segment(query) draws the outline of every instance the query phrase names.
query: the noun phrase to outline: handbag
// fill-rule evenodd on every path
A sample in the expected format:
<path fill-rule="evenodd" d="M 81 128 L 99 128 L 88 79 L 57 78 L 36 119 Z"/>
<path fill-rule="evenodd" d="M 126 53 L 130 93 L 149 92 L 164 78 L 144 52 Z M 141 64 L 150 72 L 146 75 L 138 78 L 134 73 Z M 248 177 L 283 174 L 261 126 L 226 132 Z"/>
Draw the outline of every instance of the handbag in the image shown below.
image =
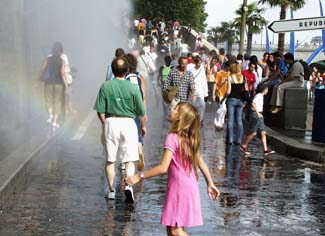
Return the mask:
<path fill-rule="evenodd" d="M 246 90 L 242 90 L 241 94 L 240 95 L 241 100 L 242 100 L 246 102 L 248 102 L 250 99 L 249 92 Z"/>
<path fill-rule="evenodd" d="M 165 103 L 170 104 L 172 102 L 176 95 L 178 91 L 179 86 L 172 86 L 170 85 L 165 92 L 163 92 L 162 96 Z"/>
<path fill-rule="evenodd" d="M 244 76 L 244 82 L 242 84 L 242 90 L 240 96 L 241 100 L 243 100 L 245 102 L 250 102 L 250 96 L 248 91 L 245 85 L 246 85 L 246 79 Z"/>
<path fill-rule="evenodd" d="M 73 81 L 73 78 L 71 74 L 71 70 L 69 64 L 66 64 L 64 69 L 65 71 L 65 75 L 66 81 L 68 85 L 71 85 Z"/>
<path fill-rule="evenodd" d="M 176 85 L 169 85 L 166 91 L 162 93 L 162 96 L 165 103 L 169 104 L 173 101 L 177 94 L 179 87 L 181 84 L 183 80 L 183 78 L 185 75 L 184 73 L 183 77 L 180 78 L 181 80 L 180 84 L 178 86 Z"/>

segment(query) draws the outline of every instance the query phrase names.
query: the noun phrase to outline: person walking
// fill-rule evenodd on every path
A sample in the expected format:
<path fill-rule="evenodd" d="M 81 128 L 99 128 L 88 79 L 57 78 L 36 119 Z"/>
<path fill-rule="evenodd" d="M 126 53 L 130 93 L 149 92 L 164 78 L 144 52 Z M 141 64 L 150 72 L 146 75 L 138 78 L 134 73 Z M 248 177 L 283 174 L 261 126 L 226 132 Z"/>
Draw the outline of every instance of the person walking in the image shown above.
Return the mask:
<path fill-rule="evenodd" d="M 137 64 L 137 70 L 144 78 L 146 81 L 149 77 L 150 72 L 149 63 L 149 62 L 145 54 L 144 50 L 141 50 L 138 56 L 136 56 L 137 58 L 138 63 Z"/>
<path fill-rule="evenodd" d="M 160 67 L 158 72 L 158 76 L 157 80 L 158 84 L 161 88 L 162 91 L 163 85 L 167 79 L 168 76 L 171 70 L 171 66 L 170 66 L 172 59 L 168 54 L 164 59 L 165 64 Z M 168 107 L 169 107 L 167 103 L 162 99 L 162 103 L 163 111 L 164 116 L 168 114 Z"/>
<path fill-rule="evenodd" d="M 64 65 L 64 69 L 65 73 L 64 72 L 66 82 L 67 82 L 68 87 L 65 89 L 64 106 L 64 110 L 63 108 L 64 114 L 68 113 L 77 112 L 73 109 L 72 102 L 72 86 L 73 78 L 71 68 L 69 62 L 68 56 L 64 53 L 62 53 L 61 56 L 62 61 Z"/>
<path fill-rule="evenodd" d="M 217 72 L 221 69 L 220 65 L 218 63 L 219 60 L 217 56 L 213 56 L 211 59 L 210 63 L 206 64 L 206 69 L 208 88 L 208 93 L 209 95 L 207 100 L 208 104 L 211 104 L 213 101 L 213 89 L 214 89 Z"/>
<path fill-rule="evenodd" d="M 187 57 L 180 57 L 178 60 L 178 65 L 177 67 L 172 69 L 167 78 L 167 79 L 163 85 L 163 93 L 168 91 L 167 90 L 170 85 L 177 86 L 178 86 L 178 91 L 176 95 L 174 100 L 176 100 L 179 102 L 195 101 L 195 85 L 192 72 L 186 70 L 187 66 Z"/>
<path fill-rule="evenodd" d="M 126 76 L 126 80 L 127 80 L 136 85 L 137 85 L 140 91 L 144 103 L 145 109 L 146 107 L 146 89 L 144 77 L 140 75 L 140 73 L 136 71 L 137 67 L 137 60 L 135 56 L 131 54 L 126 54 L 125 57 L 128 62 L 129 66 L 129 68 L 128 72 Z M 138 130 L 138 145 L 139 159 L 138 163 L 137 168 L 140 171 L 144 168 L 145 162 L 144 163 L 143 144 L 144 144 L 141 132 L 141 123 L 139 117 L 136 117 L 135 120 Z"/>
<path fill-rule="evenodd" d="M 205 110 L 205 104 L 204 97 L 208 97 L 208 91 L 207 80 L 204 65 L 202 65 L 202 60 L 200 56 L 195 56 L 194 59 L 195 66 L 189 70 L 193 73 L 193 77 L 195 85 L 195 96 L 196 96 L 195 101 L 195 105 L 197 108 L 200 116 L 200 120 L 202 126 L 203 122 Z"/>
<path fill-rule="evenodd" d="M 208 194 L 213 201 L 221 194 L 214 184 L 209 170 L 200 153 L 200 128 L 199 115 L 197 109 L 189 103 L 180 103 L 172 110 L 171 117 L 171 122 L 170 132 L 165 139 L 164 152 L 160 164 L 148 170 L 136 175 L 126 178 L 124 183 L 132 185 L 151 177 L 162 175 L 168 171 L 168 178 L 166 195 L 161 220 L 161 224 L 166 226 L 167 236 L 183 236 L 188 235 L 185 230 L 185 227 L 189 227 L 198 226 L 203 224 L 200 200 L 200 192 L 198 182 L 198 168 L 201 171 L 206 181 Z"/>
<path fill-rule="evenodd" d="M 256 92 L 255 88 L 256 78 L 257 80 L 256 76 L 257 64 L 255 64 L 251 62 L 249 62 L 248 69 L 243 71 L 242 72 L 243 77 L 244 75 L 244 79 L 247 85 L 247 88 L 250 100 L 248 103 L 249 106 L 251 102 L 251 98 L 252 98 L 255 96 Z"/>
<path fill-rule="evenodd" d="M 241 97 L 242 95 L 243 88 L 246 87 L 245 83 L 244 78 L 241 72 L 241 65 L 236 63 L 232 63 L 230 71 L 230 76 L 228 80 L 227 103 L 226 102 L 227 108 L 227 114 L 228 118 L 227 125 L 227 138 L 226 143 L 230 145 L 234 144 L 239 145 L 242 141 L 243 131 L 242 114 L 243 110 L 244 102 Z M 237 124 L 237 134 L 234 138 L 234 129 L 235 119 Z"/>
<path fill-rule="evenodd" d="M 261 133 L 261 138 L 263 146 L 265 156 L 268 155 L 275 153 L 273 150 L 268 149 L 267 145 L 267 141 L 265 127 L 264 120 L 262 112 L 263 112 L 263 107 L 264 97 L 268 92 L 268 86 L 264 84 L 259 87 L 259 91 L 258 92 L 255 96 L 252 102 L 251 107 L 251 111 L 249 115 L 249 134 L 241 145 L 241 150 L 247 155 L 251 154 L 250 153 L 248 149 L 248 145 L 256 136 L 258 131 L 262 132 Z"/>
<path fill-rule="evenodd" d="M 68 87 L 68 84 L 66 79 L 65 66 L 64 62 L 61 57 L 63 53 L 63 46 L 61 42 L 56 42 L 53 46 L 51 54 L 47 58 L 43 65 L 41 73 L 42 77 L 41 79 L 45 81 L 45 101 L 46 105 L 49 115 L 47 122 L 52 124 L 53 128 L 57 128 L 60 126 L 58 123 L 59 116 L 62 114 L 64 106 L 64 94 Z"/>
<path fill-rule="evenodd" d="M 138 133 L 136 124 L 134 120 L 138 115 L 141 122 L 141 128 L 142 136 L 146 135 L 146 122 L 145 109 L 139 88 L 125 79 L 125 77 L 128 71 L 128 63 L 124 57 L 118 57 L 113 60 L 111 65 L 114 76 L 114 79 L 110 81 L 106 81 L 101 85 L 94 107 L 97 112 L 100 121 L 103 127 L 106 159 L 105 169 L 109 190 L 105 193 L 105 197 L 109 199 L 115 199 L 115 190 L 114 186 L 115 172 L 115 163 L 118 156 L 125 165 L 126 169 L 125 173 L 126 177 L 134 175 L 135 171 L 134 161 L 138 161 Z M 133 190 L 131 186 L 125 186 L 126 203 L 133 203 L 134 199 Z"/>
<path fill-rule="evenodd" d="M 194 50 L 195 52 L 199 52 L 199 51 L 203 46 L 202 38 L 199 36 L 197 36 L 195 44 L 195 49 Z"/>
<path fill-rule="evenodd" d="M 217 130 L 220 131 L 224 128 L 223 127 L 225 121 L 225 117 L 227 110 L 226 103 L 228 87 L 228 80 L 230 73 L 230 62 L 226 61 L 223 69 L 217 73 L 216 80 L 213 91 L 213 100 L 217 102 L 217 107 L 214 122 L 215 125 Z"/>
<path fill-rule="evenodd" d="M 114 78 L 114 77 L 111 66 L 110 64 L 107 69 L 106 78 L 106 80 L 113 80 Z M 125 51 L 121 48 L 117 48 L 115 51 L 115 58 L 118 57 L 124 56 L 125 55 Z"/>

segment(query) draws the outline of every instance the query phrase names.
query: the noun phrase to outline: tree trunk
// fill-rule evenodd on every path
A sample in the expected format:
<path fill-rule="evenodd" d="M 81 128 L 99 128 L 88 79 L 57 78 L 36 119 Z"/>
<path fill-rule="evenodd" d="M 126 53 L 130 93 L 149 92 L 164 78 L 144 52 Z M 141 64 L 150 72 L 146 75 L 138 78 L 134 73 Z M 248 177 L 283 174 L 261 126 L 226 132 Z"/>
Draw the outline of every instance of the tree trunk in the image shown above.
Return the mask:
<path fill-rule="evenodd" d="M 218 41 L 216 40 L 214 40 L 214 46 L 217 48 Z"/>
<path fill-rule="evenodd" d="M 282 54 L 283 56 L 284 51 L 285 37 L 285 33 L 279 33 L 278 38 L 278 52 Z M 286 15 L 287 5 L 285 4 L 281 6 L 280 16 L 280 20 L 284 20 L 286 19 Z"/>
<path fill-rule="evenodd" d="M 252 26 L 250 23 L 248 26 L 247 44 L 247 50 L 246 50 L 249 55 L 251 55 L 252 47 L 253 35 L 252 30 Z"/>
<path fill-rule="evenodd" d="M 243 0 L 241 20 L 240 33 L 239 51 L 239 54 L 243 54 L 245 39 L 245 33 L 247 13 L 247 4 L 248 0 Z"/>
<path fill-rule="evenodd" d="M 232 42 L 228 41 L 227 54 L 230 54 L 231 56 L 232 52 Z"/>

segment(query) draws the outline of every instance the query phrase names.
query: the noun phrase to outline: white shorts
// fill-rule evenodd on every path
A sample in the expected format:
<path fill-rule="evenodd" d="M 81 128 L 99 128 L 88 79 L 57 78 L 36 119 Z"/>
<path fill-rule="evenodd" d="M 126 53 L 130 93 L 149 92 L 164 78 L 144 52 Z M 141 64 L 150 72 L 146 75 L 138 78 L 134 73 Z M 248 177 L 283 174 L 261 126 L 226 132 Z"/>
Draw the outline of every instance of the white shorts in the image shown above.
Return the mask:
<path fill-rule="evenodd" d="M 110 117 L 106 119 L 104 125 L 104 139 L 106 150 L 106 160 L 109 162 L 115 162 L 117 155 L 122 162 L 138 161 L 138 134 L 137 127 L 135 121 L 131 118 Z"/>

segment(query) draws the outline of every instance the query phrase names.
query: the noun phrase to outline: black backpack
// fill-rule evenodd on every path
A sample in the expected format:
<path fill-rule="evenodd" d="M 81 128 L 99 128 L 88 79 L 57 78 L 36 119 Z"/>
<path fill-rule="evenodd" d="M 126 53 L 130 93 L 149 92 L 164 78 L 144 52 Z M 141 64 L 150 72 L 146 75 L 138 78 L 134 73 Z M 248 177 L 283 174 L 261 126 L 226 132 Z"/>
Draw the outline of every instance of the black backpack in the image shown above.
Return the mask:
<path fill-rule="evenodd" d="M 311 70 L 309 66 L 305 61 L 301 59 L 300 61 L 299 59 L 299 61 L 303 67 L 304 71 L 303 77 L 304 75 L 304 80 L 310 80 Z"/>

